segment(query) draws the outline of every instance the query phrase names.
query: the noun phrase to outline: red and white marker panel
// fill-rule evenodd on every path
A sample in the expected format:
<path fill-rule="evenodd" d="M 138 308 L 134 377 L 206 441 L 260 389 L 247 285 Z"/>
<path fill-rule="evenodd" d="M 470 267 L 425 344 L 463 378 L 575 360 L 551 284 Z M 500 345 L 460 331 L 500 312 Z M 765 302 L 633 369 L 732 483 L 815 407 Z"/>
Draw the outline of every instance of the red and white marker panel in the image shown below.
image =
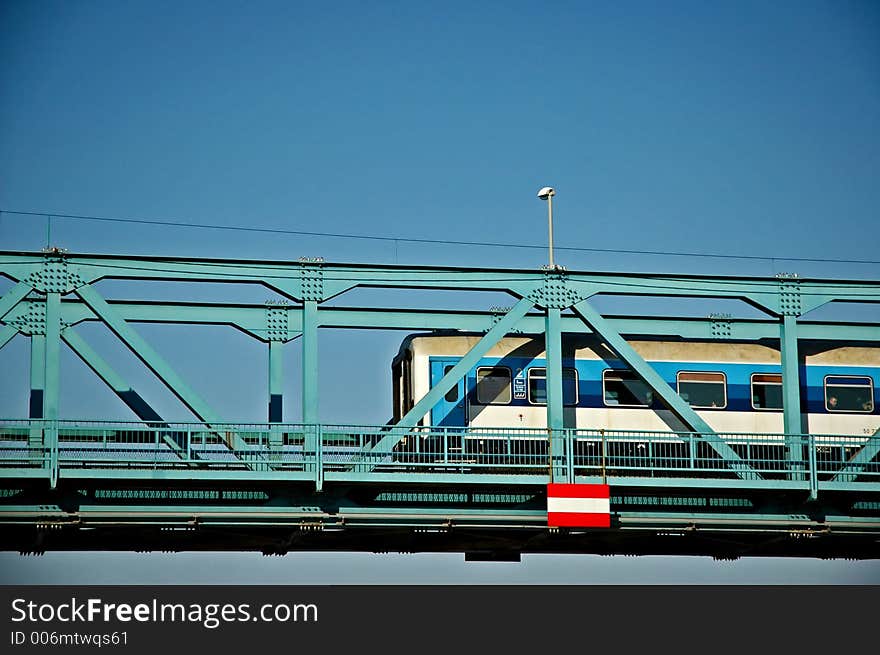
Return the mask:
<path fill-rule="evenodd" d="M 609 485 L 599 484 L 558 484 L 552 483 L 547 485 L 547 499 L 548 527 L 610 527 L 610 494 Z"/>

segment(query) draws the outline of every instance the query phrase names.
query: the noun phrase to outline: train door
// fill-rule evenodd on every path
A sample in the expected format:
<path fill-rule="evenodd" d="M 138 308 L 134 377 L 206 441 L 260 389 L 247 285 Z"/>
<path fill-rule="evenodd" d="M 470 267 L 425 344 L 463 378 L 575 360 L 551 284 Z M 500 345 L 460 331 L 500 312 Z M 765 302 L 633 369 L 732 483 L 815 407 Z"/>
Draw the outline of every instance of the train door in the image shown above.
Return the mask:
<path fill-rule="evenodd" d="M 466 375 L 446 394 L 440 400 L 433 408 L 431 421 L 434 426 L 457 426 L 462 427 L 466 425 Z M 431 387 L 435 386 L 446 373 L 457 363 L 459 359 L 439 358 L 432 358 L 430 367 Z"/>

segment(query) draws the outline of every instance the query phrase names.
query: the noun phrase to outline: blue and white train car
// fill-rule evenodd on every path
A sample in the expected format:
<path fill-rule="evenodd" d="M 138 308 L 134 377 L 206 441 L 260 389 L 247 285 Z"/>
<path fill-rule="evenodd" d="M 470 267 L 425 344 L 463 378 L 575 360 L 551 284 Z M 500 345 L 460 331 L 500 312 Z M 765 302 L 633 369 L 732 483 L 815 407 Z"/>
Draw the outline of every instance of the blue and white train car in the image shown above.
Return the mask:
<path fill-rule="evenodd" d="M 639 340 L 630 344 L 691 406 L 706 423 L 719 433 L 783 434 L 780 352 L 769 346 L 752 343 L 668 341 Z M 546 366 L 543 337 L 506 337 L 496 344 L 423 419 L 422 425 L 475 428 L 492 427 L 546 428 Z M 685 429 L 682 424 L 640 379 L 603 344 L 590 335 L 563 335 L 563 397 L 566 428 L 671 432 Z M 807 433 L 866 437 L 879 429 L 880 348 L 855 346 L 837 347 L 818 344 L 801 344 L 801 402 Z M 400 419 L 481 337 L 424 334 L 407 336 L 392 364 L 394 391 L 394 422 Z"/>

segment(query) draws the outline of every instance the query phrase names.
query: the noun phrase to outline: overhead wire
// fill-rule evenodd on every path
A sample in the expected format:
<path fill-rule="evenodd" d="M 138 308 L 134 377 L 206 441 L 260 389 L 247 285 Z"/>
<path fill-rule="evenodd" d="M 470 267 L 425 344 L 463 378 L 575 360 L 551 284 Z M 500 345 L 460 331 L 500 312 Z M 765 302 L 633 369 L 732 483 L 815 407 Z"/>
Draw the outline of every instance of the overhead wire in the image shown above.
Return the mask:
<path fill-rule="evenodd" d="M 262 227 L 201 223 L 179 220 L 166 220 L 59 213 L 0 209 L 0 214 L 105 222 L 231 231 L 302 236 L 423 244 L 545 250 L 545 245 L 506 242 L 476 241 L 411 237 L 312 231 Z M 682 257 L 692 257 L 760 261 L 777 261 L 812 263 L 859 264 L 880 265 L 880 260 L 871 260 L 807 257 L 791 257 L 775 255 L 742 255 L 723 253 L 701 253 L 697 252 L 567 246 L 557 246 L 553 249 L 562 251 Z"/>

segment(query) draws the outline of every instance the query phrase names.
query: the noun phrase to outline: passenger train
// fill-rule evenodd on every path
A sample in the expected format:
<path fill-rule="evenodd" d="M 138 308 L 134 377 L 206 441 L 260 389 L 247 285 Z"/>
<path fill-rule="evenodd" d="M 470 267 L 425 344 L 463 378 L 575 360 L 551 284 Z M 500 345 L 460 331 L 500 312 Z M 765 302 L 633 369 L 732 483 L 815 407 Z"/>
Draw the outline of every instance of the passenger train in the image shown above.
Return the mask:
<path fill-rule="evenodd" d="M 721 433 L 778 434 L 784 433 L 782 381 L 779 350 L 773 344 L 641 339 L 629 343 L 714 431 Z M 543 335 L 504 337 L 430 411 L 420 425 L 465 428 L 501 427 L 546 428 L 546 364 Z M 563 386 L 564 424 L 566 428 L 664 432 L 687 431 L 684 426 L 653 392 L 596 335 L 563 335 Z M 880 384 L 880 348 L 802 342 L 800 368 L 803 431 L 812 434 L 864 437 L 880 429 L 877 389 Z M 415 334 L 406 337 L 392 363 L 394 424 L 473 347 L 482 335 Z"/>

